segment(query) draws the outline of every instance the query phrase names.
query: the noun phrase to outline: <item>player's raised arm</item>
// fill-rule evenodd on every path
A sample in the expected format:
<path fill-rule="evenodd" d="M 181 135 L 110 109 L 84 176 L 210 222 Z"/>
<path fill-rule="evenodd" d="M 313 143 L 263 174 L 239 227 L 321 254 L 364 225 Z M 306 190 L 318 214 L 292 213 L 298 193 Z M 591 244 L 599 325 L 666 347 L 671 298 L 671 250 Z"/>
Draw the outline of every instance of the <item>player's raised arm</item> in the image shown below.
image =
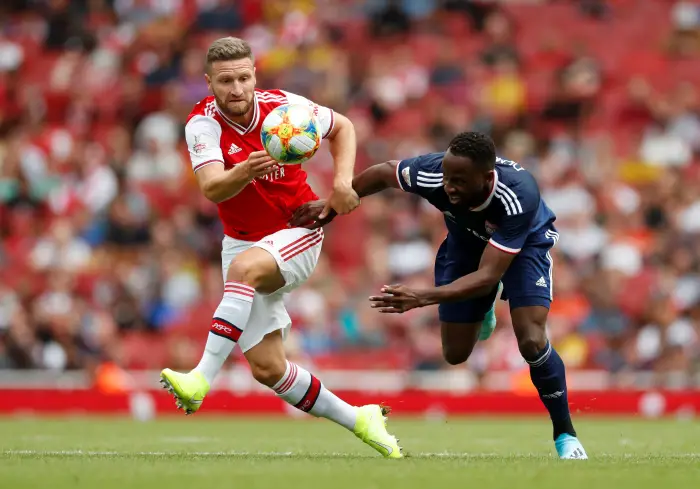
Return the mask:
<path fill-rule="evenodd" d="M 396 175 L 396 171 L 399 161 L 395 160 L 390 160 L 370 167 L 356 176 L 352 180 L 352 188 L 360 198 L 382 191 L 389 188 L 400 188 Z M 333 208 L 325 217 L 321 217 L 323 212 L 327 206 L 327 200 L 319 200 L 312 202 L 308 202 L 297 209 L 291 219 L 289 225 L 293 227 L 303 226 L 312 229 L 320 227 L 328 223 L 334 219 L 337 214 Z"/>
<path fill-rule="evenodd" d="M 201 116 L 192 119 L 186 126 L 185 133 L 192 164 L 199 186 L 205 197 L 215 203 L 219 203 L 236 195 L 256 177 L 272 172 L 276 167 L 276 162 L 264 151 L 252 152 L 246 162 L 240 164 L 229 170 L 224 169 L 223 155 L 220 146 L 221 128 L 217 122 L 211 118 Z"/>

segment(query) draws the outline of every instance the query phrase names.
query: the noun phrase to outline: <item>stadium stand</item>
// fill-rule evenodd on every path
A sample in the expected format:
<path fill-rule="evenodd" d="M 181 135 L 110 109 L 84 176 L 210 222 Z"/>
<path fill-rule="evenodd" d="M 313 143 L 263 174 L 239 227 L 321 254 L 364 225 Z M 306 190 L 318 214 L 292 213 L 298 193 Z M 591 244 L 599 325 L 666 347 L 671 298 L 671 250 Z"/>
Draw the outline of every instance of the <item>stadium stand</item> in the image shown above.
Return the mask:
<path fill-rule="evenodd" d="M 106 361 L 131 369 L 189 368 L 196 362 L 221 291 L 219 226 L 215 206 L 199 195 L 184 148 L 183 123 L 194 102 L 206 95 L 202 72 L 206 45 L 221 35 L 241 35 L 254 46 L 260 87 L 283 87 L 349 115 L 358 133 L 358 171 L 376 162 L 444 149 L 452 134 L 468 129 L 490 132 L 503 154 L 535 172 L 549 206 L 557 213 L 561 239 L 555 251 L 555 296 L 549 327 L 551 337 L 570 370 L 694 372 L 700 367 L 700 14 L 698 4 L 657 0 L 591 0 L 539 2 L 404 1 L 111 0 L 3 1 L 0 7 L 0 369 L 94 370 Z M 295 355 L 324 368 L 444 369 L 436 309 L 413 310 L 401 316 L 381 317 L 370 310 L 366 298 L 382 284 L 399 280 L 412 285 L 431 282 L 434 251 L 445 234 L 438 211 L 400 192 L 365 199 L 358 211 L 329 225 L 323 259 L 310 282 L 287 298 L 295 325 L 288 345 Z M 468 366 L 477 372 L 520 369 L 521 363 L 505 303 L 499 305 L 499 326 L 493 338 L 479 346 Z M 329 154 L 322 152 L 306 165 L 316 193 L 324 194 L 333 168 Z"/>

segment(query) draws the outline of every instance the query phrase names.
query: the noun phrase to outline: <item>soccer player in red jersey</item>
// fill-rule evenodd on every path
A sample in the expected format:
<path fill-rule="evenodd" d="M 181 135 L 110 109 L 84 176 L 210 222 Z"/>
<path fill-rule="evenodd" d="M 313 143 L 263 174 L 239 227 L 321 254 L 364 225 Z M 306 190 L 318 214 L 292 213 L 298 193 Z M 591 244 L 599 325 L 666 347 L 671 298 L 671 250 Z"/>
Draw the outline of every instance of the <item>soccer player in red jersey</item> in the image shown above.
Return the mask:
<path fill-rule="evenodd" d="M 222 266 L 225 285 L 223 299 L 214 314 L 201 362 L 191 372 L 181 373 L 163 369 L 160 382 L 175 396 L 178 407 L 190 414 L 198 410 L 214 379 L 236 344 L 240 346 L 256 380 L 269 387 L 280 397 L 297 408 L 318 417 L 325 417 L 350 430 L 385 457 L 400 458 L 402 454 L 395 438 L 385 430 L 385 409 L 377 405 L 355 407 L 335 396 L 311 373 L 286 359 L 283 342 L 292 324 L 283 302 L 283 295 L 306 281 L 316 267 L 323 239 L 323 231 L 287 227 L 296 208 L 318 198 L 307 183 L 305 171 L 298 165 L 279 166 L 263 149 L 259 129 L 266 115 L 276 107 L 286 104 L 308 104 L 316 115 L 323 137 L 329 141 L 335 167 L 333 189 L 324 212 L 349 213 L 359 205 L 359 199 L 352 187 L 356 145 L 354 127 L 347 118 L 298 95 L 279 90 L 256 90 L 255 66 L 250 46 L 244 40 L 228 37 L 215 41 L 208 49 L 205 78 L 212 95 L 197 104 L 188 118 L 185 132 L 194 172 L 201 190 L 208 199 L 217 204 L 225 235 L 222 245 Z"/>

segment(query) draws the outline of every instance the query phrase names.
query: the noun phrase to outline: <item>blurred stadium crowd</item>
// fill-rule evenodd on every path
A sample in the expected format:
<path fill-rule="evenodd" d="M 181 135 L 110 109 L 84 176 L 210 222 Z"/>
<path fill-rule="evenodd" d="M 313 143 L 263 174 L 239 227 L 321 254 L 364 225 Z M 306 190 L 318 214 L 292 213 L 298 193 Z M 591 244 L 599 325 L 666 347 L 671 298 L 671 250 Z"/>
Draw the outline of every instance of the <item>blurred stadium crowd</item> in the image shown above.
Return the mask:
<path fill-rule="evenodd" d="M 199 195 L 184 146 L 183 123 L 193 104 L 208 94 L 202 72 L 206 48 L 214 38 L 238 34 L 254 46 L 259 87 L 293 91 L 350 116 L 358 132 L 358 172 L 374 163 L 444 149 L 453 134 L 468 129 L 491 133 L 503 154 L 535 172 L 548 205 L 556 212 L 561 239 L 555 251 L 555 297 L 548 331 L 570 369 L 692 371 L 700 366 L 700 6 L 696 2 L 656 0 L 573 0 L 517 2 L 450 0 L 4 0 L 0 6 L 0 368 L 76 369 L 109 360 L 130 368 L 192 367 L 199 357 L 211 315 L 221 297 L 220 242 L 222 235 L 215 206 Z M 324 367 L 445 369 L 435 308 L 384 318 L 368 308 L 366 297 L 384 283 L 431 284 L 434 252 L 445 234 L 441 213 L 406 195 L 395 192 L 365 199 L 358 211 L 329 225 L 323 258 L 310 283 L 287 297 L 295 325 L 289 345 L 295 354 Z M 506 303 L 500 304 L 497 334 L 479 347 L 469 364 L 474 369 L 520 369 L 522 364 L 510 327 Z M 327 193 L 333 164 L 326 150 L 305 166 L 319 196 Z"/>

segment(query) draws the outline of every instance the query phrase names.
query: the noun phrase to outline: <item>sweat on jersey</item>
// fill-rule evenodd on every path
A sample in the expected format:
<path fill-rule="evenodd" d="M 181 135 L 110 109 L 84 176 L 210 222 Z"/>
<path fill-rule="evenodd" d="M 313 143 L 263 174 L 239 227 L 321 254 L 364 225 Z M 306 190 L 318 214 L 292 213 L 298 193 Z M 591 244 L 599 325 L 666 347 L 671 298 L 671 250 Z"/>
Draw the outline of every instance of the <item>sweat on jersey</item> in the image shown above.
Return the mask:
<path fill-rule="evenodd" d="M 255 89 L 253 104 L 254 115 L 249 126 L 245 127 L 232 121 L 220 111 L 212 95 L 197 103 L 187 119 L 185 134 L 194 173 L 210 164 L 223 164 L 227 171 L 246 160 L 251 152 L 263 150 L 260 133 L 263 120 L 276 107 L 287 104 L 308 104 L 316 115 L 324 139 L 333 130 L 334 116 L 331 109 L 318 105 L 301 96 L 281 90 L 263 90 Z M 233 238 L 248 241 L 257 241 L 286 227 L 294 211 L 303 204 L 318 198 L 307 182 L 307 175 L 300 165 L 287 165 L 274 172 L 255 179 L 237 195 L 218 204 L 218 211 L 223 224 L 225 234 Z"/>
<path fill-rule="evenodd" d="M 443 186 L 443 175 L 442 162 L 445 152 L 422 155 L 400 161 L 396 171 L 397 180 L 402 190 L 419 195 L 443 212 L 446 226 L 450 235 L 470 249 L 477 248 L 483 250 L 487 243 L 505 252 L 515 254 L 525 246 L 551 245 L 551 241 L 541 232 L 542 228 L 550 226 L 556 218 L 541 198 L 538 185 L 532 174 L 515 162 L 500 158 L 496 159 L 494 183 L 487 200 L 479 206 L 471 209 L 450 203 Z"/>

